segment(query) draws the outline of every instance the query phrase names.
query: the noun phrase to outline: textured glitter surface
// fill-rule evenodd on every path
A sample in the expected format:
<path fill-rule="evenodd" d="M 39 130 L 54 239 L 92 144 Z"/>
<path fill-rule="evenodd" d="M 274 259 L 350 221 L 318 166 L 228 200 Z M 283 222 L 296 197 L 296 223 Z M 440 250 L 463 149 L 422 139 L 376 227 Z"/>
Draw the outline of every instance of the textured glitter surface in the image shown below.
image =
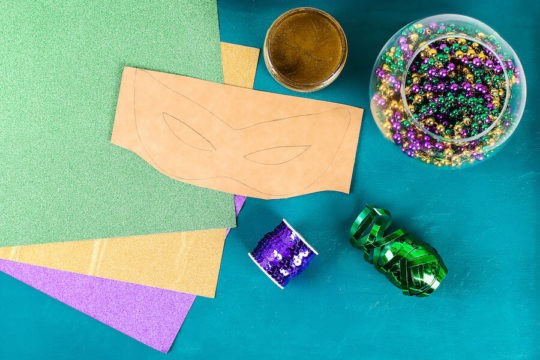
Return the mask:
<path fill-rule="evenodd" d="M 75 0 L 64 3 L 59 7 L 55 2 L 21 1 L 4 1 L 0 3 L 0 11 L 5 19 L 0 34 L 0 66 L 2 73 L 0 92 L 0 164 L 0 203 L 0 242 L 2 246 L 193 230 L 235 226 L 232 196 L 174 181 L 152 169 L 136 156 L 109 143 L 122 69 L 127 65 L 221 81 L 222 76 L 216 1 L 145 2 L 131 0 L 108 3 Z"/>
<path fill-rule="evenodd" d="M 291 279 L 299 275 L 305 269 L 312 259 L 317 253 L 284 219 L 274 230 L 266 234 L 259 242 L 255 248 L 249 255 L 259 268 L 281 288 L 285 287 Z"/>
<path fill-rule="evenodd" d="M 347 56 L 347 42 L 343 30 L 337 21 L 328 14 L 314 8 L 297 8 L 282 14 L 272 25 L 267 33 L 264 50 L 265 59 L 268 69 L 275 78 L 285 86 L 298 91 L 313 91 L 328 85 L 339 73 L 343 67 Z"/>
<path fill-rule="evenodd" d="M 196 296 L 192 295 L 122 282 L 27 265 L 0 259 L 0 270 L 21 281 L 131 337 L 159 351 L 168 352 Z"/>

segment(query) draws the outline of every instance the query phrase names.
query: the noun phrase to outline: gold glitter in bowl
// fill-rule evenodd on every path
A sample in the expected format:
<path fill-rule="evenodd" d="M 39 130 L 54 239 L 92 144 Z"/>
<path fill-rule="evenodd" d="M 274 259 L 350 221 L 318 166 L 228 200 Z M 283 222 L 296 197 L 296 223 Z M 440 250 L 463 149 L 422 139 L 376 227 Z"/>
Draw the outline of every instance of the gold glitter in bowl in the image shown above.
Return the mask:
<path fill-rule="evenodd" d="M 276 19 L 267 32 L 264 47 L 264 57 L 266 65 L 270 73 L 279 83 L 288 88 L 296 91 L 305 92 L 315 91 L 326 87 L 336 79 L 345 65 L 348 50 L 347 41 L 343 30 L 339 24 L 330 14 L 317 9 L 304 7 L 290 10 Z"/>

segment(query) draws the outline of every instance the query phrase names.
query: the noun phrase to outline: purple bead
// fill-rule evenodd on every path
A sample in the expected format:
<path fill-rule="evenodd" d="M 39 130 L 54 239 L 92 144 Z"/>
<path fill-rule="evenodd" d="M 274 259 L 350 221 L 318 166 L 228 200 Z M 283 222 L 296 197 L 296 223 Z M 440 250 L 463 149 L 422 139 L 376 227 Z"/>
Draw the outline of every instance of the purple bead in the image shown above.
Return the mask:
<path fill-rule="evenodd" d="M 491 103 L 489 103 L 488 102 L 487 107 L 489 110 L 493 110 L 494 109 L 494 105 Z"/>
<path fill-rule="evenodd" d="M 393 139 L 396 144 L 401 144 L 402 142 L 402 138 L 400 134 L 398 133 L 397 133 L 393 135 Z"/>
<path fill-rule="evenodd" d="M 480 154 L 476 154 L 475 157 L 476 159 L 480 161 L 483 160 L 484 160 L 484 155 Z"/>
<path fill-rule="evenodd" d="M 416 84 L 412 85 L 414 86 L 410 86 L 412 87 L 410 88 L 413 93 L 418 93 L 420 91 L 420 87 Z"/>
<path fill-rule="evenodd" d="M 397 121 L 401 120 L 402 119 L 402 115 L 401 112 L 397 111 L 399 112 L 395 112 L 394 117 Z"/>
<path fill-rule="evenodd" d="M 437 70 L 434 68 L 430 68 L 428 71 L 428 75 L 433 77 L 437 75 Z"/>
<path fill-rule="evenodd" d="M 396 83 L 397 80 L 396 79 L 394 76 L 389 76 L 387 80 L 390 84 L 392 84 Z"/>
<path fill-rule="evenodd" d="M 402 45 L 407 43 L 407 39 L 405 37 L 401 36 L 402 37 L 399 37 L 398 42 L 401 46 Z"/>
<path fill-rule="evenodd" d="M 486 60 L 485 65 L 488 69 L 492 69 L 494 67 L 494 63 L 491 59 L 487 59 L 489 60 Z"/>
<path fill-rule="evenodd" d="M 415 133 L 412 131 L 408 131 L 406 135 L 409 140 L 411 140 L 415 139 Z"/>
<path fill-rule="evenodd" d="M 440 82 L 442 83 L 440 83 L 437 85 L 437 89 L 439 92 L 443 92 L 445 90 L 445 86 L 444 83 Z"/>
<path fill-rule="evenodd" d="M 483 93 L 484 95 L 487 91 L 487 89 L 483 84 L 477 83 L 476 83 L 474 87 L 475 89 L 476 90 Z"/>
<path fill-rule="evenodd" d="M 448 73 L 446 69 L 440 69 L 439 72 L 439 76 L 443 78 L 447 76 Z"/>
<path fill-rule="evenodd" d="M 442 43 L 439 47 L 440 50 L 445 50 L 443 49 L 447 47 L 447 44 L 446 43 Z"/>
<path fill-rule="evenodd" d="M 459 85 L 455 83 L 454 83 L 450 85 L 450 90 L 454 92 L 458 90 L 459 89 Z"/>
<path fill-rule="evenodd" d="M 469 62 L 469 60 L 467 56 L 463 56 L 463 58 L 461 60 L 463 64 L 468 64 Z"/>
<path fill-rule="evenodd" d="M 398 122 L 394 122 L 392 125 L 393 129 L 397 131 L 401 130 L 401 124 Z"/>
<path fill-rule="evenodd" d="M 507 68 L 511 70 L 512 69 L 514 69 L 514 62 L 513 64 L 512 60 L 508 59 L 510 60 L 507 60 Z"/>
<path fill-rule="evenodd" d="M 472 61 L 472 62 L 475 67 L 479 67 L 482 63 L 482 61 L 477 57 L 475 57 Z"/>
<path fill-rule="evenodd" d="M 463 82 L 461 85 L 461 88 L 466 91 L 470 91 L 472 90 L 472 86 L 471 84 L 467 82 Z"/>
<path fill-rule="evenodd" d="M 405 51 L 409 50 L 409 46 L 405 43 L 406 44 L 401 44 L 400 47 L 401 50 L 404 51 Z"/>
<path fill-rule="evenodd" d="M 379 106 L 384 106 L 386 104 L 386 100 L 384 98 L 380 98 L 377 102 Z"/>
<path fill-rule="evenodd" d="M 431 149 L 432 147 L 432 143 L 431 145 L 430 141 L 425 141 L 423 144 L 424 149 Z"/>
<path fill-rule="evenodd" d="M 432 22 L 428 25 L 431 30 L 433 30 L 437 29 L 437 25 L 438 27 L 437 23 L 433 22 Z"/>
<path fill-rule="evenodd" d="M 455 64 L 451 62 L 447 65 L 448 72 L 449 71 L 454 71 L 455 69 Z"/>
<path fill-rule="evenodd" d="M 501 65 L 496 65 L 494 69 L 494 72 L 497 74 L 501 74 L 503 71 L 503 69 Z"/>
<path fill-rule="evenodd" d="M 433 89 L 431 84 L 427 83 L 429 84 L 425 84 L 423 88 L 424 88 L 424 90 L 428 92 L 432 91 L 432 89 Z"/>
<path fill-rule="evenodd" d="M 434 144 L 435 149 L 436 149 L 440 151 L 442 151 L 444 149 L 444 145 L 442 143 L 438 142 Z"/>

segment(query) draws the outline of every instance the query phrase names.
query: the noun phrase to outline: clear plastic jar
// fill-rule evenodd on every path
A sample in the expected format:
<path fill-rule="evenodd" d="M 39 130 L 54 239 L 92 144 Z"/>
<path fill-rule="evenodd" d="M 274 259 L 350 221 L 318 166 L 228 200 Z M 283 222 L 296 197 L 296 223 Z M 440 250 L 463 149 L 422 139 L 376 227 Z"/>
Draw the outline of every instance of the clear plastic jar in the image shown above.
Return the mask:
<path fill-rule="evenodd" d="M 438 15 L 413 22 L 400 29 L 385 45 L 376 60 L 371 78 L 370 91 L 370 105 L 373 116 L 382 133 L 397 145 L 409 156 L 437 166 L 461 167 L 462 165 L 476 163 L 494 154 L 515 130 L 523 114 L 526 98 L 526 82 L 521 63 L 513 50 L 493 29 L 473 18 L 457 15 Z"/>

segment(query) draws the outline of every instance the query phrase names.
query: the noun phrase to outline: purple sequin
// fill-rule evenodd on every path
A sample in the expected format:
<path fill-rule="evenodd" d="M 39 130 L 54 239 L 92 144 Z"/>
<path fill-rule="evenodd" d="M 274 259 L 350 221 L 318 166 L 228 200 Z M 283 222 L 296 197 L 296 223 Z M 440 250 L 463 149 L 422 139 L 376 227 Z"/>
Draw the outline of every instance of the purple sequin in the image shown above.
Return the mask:
<path fill-rule="evenodd" d="M 255 248 L 250 254 L 252 258 L 267 275 L 277 284 L 283 288 L 287 285 L 290 280 L 298 275 L 304 270 L 315 255 L 318 255 L 284 219 L 274 230 L 266 234 L 259 242 Z"/>

